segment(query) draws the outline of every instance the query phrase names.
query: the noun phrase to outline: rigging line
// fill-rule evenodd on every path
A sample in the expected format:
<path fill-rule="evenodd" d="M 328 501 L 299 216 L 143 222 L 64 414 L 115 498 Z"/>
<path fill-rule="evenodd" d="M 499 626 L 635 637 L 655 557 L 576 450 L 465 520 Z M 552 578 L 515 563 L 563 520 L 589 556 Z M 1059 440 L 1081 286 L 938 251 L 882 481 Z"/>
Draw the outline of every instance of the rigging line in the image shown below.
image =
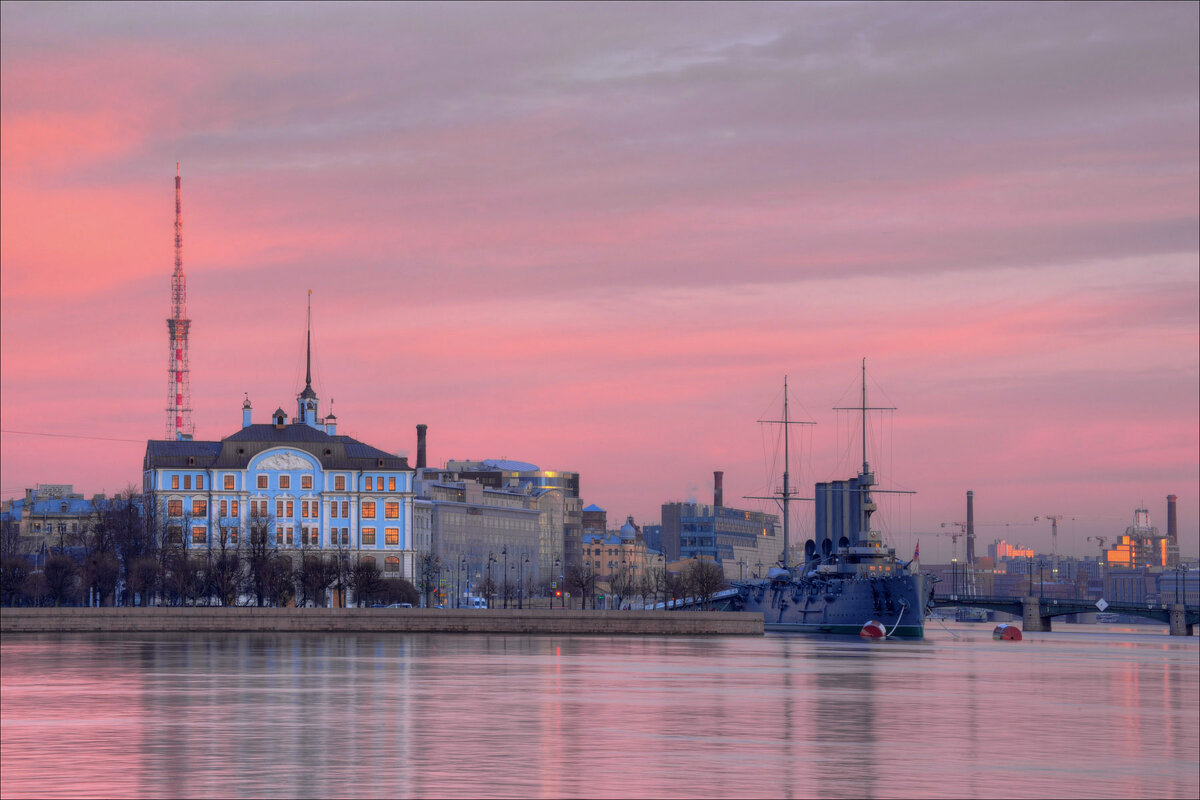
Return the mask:
<path fill-rule="evenodd" d="M 145 443 L 147 439 L 131 439 L 64 434 L 56 433 L 23 431 L 8 429 L 0 429 L 0 433 L 61 438 L 80 439 L 105 441 Z"/>

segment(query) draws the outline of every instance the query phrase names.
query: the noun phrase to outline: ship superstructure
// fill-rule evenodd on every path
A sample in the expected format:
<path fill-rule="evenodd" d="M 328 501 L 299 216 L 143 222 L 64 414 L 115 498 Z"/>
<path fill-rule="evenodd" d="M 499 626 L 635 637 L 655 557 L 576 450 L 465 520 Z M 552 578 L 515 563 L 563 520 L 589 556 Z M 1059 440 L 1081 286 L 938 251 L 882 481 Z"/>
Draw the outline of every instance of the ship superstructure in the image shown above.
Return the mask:
<path fill-rule="evenodd" d="M 853 478 L 816 484 L 814 537 L 805 542 L 803 561 L 792 564 L 786 544 L 779 566 L 770 571 L 766 580 L 733 582 L 738 591 L 732 605 L 735 610 L 762 611 L 766 630 L 814 633 L 856 634 L 872 619 L 883 623 L 889 636 L 922 637 L 932 587 L 910 562 L 899 561 L 894 550 L 885 546 L 881 532 L 872 525 L 872 515 L 878 510 L 872 495 L 889 491 L 878 488 L 866 455 L 866 412 L 873 409 L 867 405 L 864 359 L 861 405 L 854 408 L 863 414 L 863 458 L 861 471 Z M 791 496 L 787 486 L 778 496 L 786 520 Z M 783 423 L 788 425 L 786 398 Z"/>

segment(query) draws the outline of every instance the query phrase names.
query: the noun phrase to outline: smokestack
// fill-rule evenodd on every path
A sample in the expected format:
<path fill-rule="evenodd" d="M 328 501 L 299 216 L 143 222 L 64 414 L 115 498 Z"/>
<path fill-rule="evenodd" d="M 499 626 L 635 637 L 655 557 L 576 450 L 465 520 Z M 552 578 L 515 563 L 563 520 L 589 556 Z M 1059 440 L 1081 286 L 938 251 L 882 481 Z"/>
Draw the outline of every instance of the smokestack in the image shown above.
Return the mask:
<path fill-rule="evenodd" d="M 1173 559 L 1177 563 L 1171 566 L 1177 565 L 1179 556 L 1177 533 L 1177 517 L 1176 506 L 1177 496 L 1173 494 L 1167 495 L 1167 531 L 1168 547 Z"/>
<path fill-rule="evenodd" d="M 416 426 L 417 434 L 417 444 L 416 469 L 422 469 L 426 467 L 426 440 L 427 424 L 419 424 Z"/>
<path fill-rule="evenodd" d="M 714 471 L 714 507 L 723 507 L 723 471 Z"/>
<path fill-rule="evenodd" d="M 966 494 L 967 500 L 966 535 L 966 561 L 968 565 L 973 565 L 975 560 L 975 554 L 974 550 L 975 540 L 974 524 L 973 491 L 968 490 Z"/>

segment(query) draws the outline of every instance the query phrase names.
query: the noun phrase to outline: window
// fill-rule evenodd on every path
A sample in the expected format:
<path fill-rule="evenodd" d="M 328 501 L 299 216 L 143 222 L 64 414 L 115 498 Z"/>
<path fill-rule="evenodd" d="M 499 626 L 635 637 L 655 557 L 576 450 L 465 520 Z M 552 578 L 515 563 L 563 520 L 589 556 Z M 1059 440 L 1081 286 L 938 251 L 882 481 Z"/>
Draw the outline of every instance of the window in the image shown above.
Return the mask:
<path fill-rule="evenodd" d="M 192 527 L 192 544 L 204 544 L 206 541 L 206 528 L 198 526 Z"/>
<path fill-rule="evenodd" d="M 302 517 L 309 518 L 309 502 L 306 500 L 302 502 L 301 507 Z"/>
<path fill-rule="evenodd" d="M 257 475 L 257 488 L 261 489 L 265 489 L 269 488 L 268 481 L 268 476 L 264 474 Z"/>
<path fill-rule="evenodd" d="M 193 507 L 192 512 L 194 516 L 207 516 L 207 500 L 193 500 Z"/>
<path fill-rule="evenodd" d="M 385 516 L 389 519 L 399 519 L 399 509 L 400 505 L 399 502 L 390 501 L 385 504 Z"/>
<path fill-rule="evenodd" d="M 376 558 L 373 556 L 362 556 L 359 562 L 365 565 L 370 565 L 374 566 L 376 563 Z"/>
<path fill-rule="evenodd" d="M 341 530 L 341 544 L 344 546 L 349 546 L 349 529 L 344 527 Z"/>
<path fill-rule="evenodd" d="M 183 544 L 183 529 L 179 526 L 167 526 L 167 533 L 168 541 L 174 544 Z"/>
<path fill-rule="evenodd" d="M 375 528 L 363 528 L 361 531 L 361 546 L 374 546 L 376 542 L 375 532 Z"/>
<path fill-rule="evenodd" d="M 294 527 L 290 525 L 286 527 L 285 536 L 286 542 L 289 546 L 294 544 Z"/>
<path fill-rule="evenodd" d="M 290 488 L 290 476 L 285 474 L 281 474 L 278 478 L 279 484 L 279 488 L 284 489 Z"/>
<path fill-rule="evenodd" d="M 310 528 L 307 526 L 302 526 L 301 531 L 301 543 L 306 546 L 310 544 L 309 538 L 310 536 Z"/>
<path fill-rule="evenodd" d="M 346 484 L 346 480 L 344 475 L 336 475 L 334 481 L 334 487 L 336 491 L 345 491 Z"/>
<path fill-rule="evenodd" d="M 313 485 L 313 475 L 302 475 L 301 478 L 301 489 L 311 489 Z"/>
<path fill-rule="evenodd" d="M 276 499 L 276 518 L 284 518 L 284 501 L 280 499 Z"/>
<path fill-rule="evenodd" d="M 171 489 L 179 489 L 179 475 L 171 475 Z"/>
<path fill-rule="evenodd" d="M 225 517 L 228 515 L 227 500 L 221 500 L 219 504 L 219 517 Z"/>
<path fill-rule="evenodd" d="M 233 490 L 235 487 L 235 479 L 233 475 L 225 475 L 223 479 L 224 485 L 224 490 Z"/>
<path fill-rule="evenodd" d="M 330 518 L 338 518 L 338 511 L 339 507 L 337 502 L 330 502 Z"/>
<path fill-rule="evenodd" d="M 239 500 L 231 500 L 231 516 L 235 517 L 239 516 Z"/>
<path fill-rule="evenodd" d="M 371 501 L 363 501 L 361 509 L 361 519 L 375 519 L 375 502 Z"/>
<path fill-rule="evenodd" d="M 373 491 L 374 485 L 374 480 L 372 476 L 366 476 L 365 479 L 365 489 L 368 491 Z"/>
<path fill-rule="evenodd" d="M 399 572 L 400 566 L 400 561 L 398 557 L 392 556 L 385 557 L 385 563 L 384 572 Z"/>
<path fill-rule="evenodd" d="M 395 477 L 388 477 L 388 491 L 396 491 L 396 484 Z"/>
<path fill-rule="evenodd" d="M 191 489 L 191 481 L 192 479 L 190 475 L 184 475 L 184 489 Z"/>
<path fill-rule="evenodd" d="M 294 518 L 295 514 L 294 509 L 294 503 L 291 499 L 286 502 L 286 518 Z"/>
<path fill-rule="evenodd" d="M 341 517 L 349 519 L 348 506 L 348 501 L 341 501 Z"/>
<path fill-rule="evenodd" d="M 183 509 L 182 499 L 172 499 L 168 501 L 168 517 L 182 517 Z"/>
<path fill-rule="evenodd" d="M 235 546 L 238 542 L 238 537 L 239 533 L 238 528 L 236 526 L 228 528 L 229 536 L 229 543 Z"/>
<path fill-rule="evenodd" d="M 203 476 L 196 476 L 196 489 L 201 491 L 204 487 L 204 480 Z"/>
<path fill-rule="evenodd" d="M 395 546 L 399 545 L 399 528 L 385 528 L 385 544 L 389 546 Z"/>
<path fill-rule="evenodd" d="M 276 542 L 277 546 L 282 546 L 283 542 L 283 526 L 276 526 Z"/>

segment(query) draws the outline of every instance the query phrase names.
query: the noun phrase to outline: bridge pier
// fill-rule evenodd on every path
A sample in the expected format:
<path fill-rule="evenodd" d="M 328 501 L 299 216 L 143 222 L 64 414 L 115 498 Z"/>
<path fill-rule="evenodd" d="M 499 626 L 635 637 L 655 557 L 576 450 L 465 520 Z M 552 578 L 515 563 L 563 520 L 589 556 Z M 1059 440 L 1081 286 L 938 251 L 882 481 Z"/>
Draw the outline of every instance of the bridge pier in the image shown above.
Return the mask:
<path fill-rule="evenodd" d="M 1169 614 L 1169 634 L 1173 636 L 1189 636 L 1193 635 L 1194 625 L 1189 623 L 1187 619 L 1186 607 L 1182 604 L 1175 604 L 1171 606 Z"/>
<path fill-rule="evenodd" d="M 1022 631 L 1027 632 L 1048 632 L 1052 630 L 1051 617 L 1043 617 L 1040 612 L 1040 602 L 1038 598 L 1030 596 L 1022 599 Z"/>

